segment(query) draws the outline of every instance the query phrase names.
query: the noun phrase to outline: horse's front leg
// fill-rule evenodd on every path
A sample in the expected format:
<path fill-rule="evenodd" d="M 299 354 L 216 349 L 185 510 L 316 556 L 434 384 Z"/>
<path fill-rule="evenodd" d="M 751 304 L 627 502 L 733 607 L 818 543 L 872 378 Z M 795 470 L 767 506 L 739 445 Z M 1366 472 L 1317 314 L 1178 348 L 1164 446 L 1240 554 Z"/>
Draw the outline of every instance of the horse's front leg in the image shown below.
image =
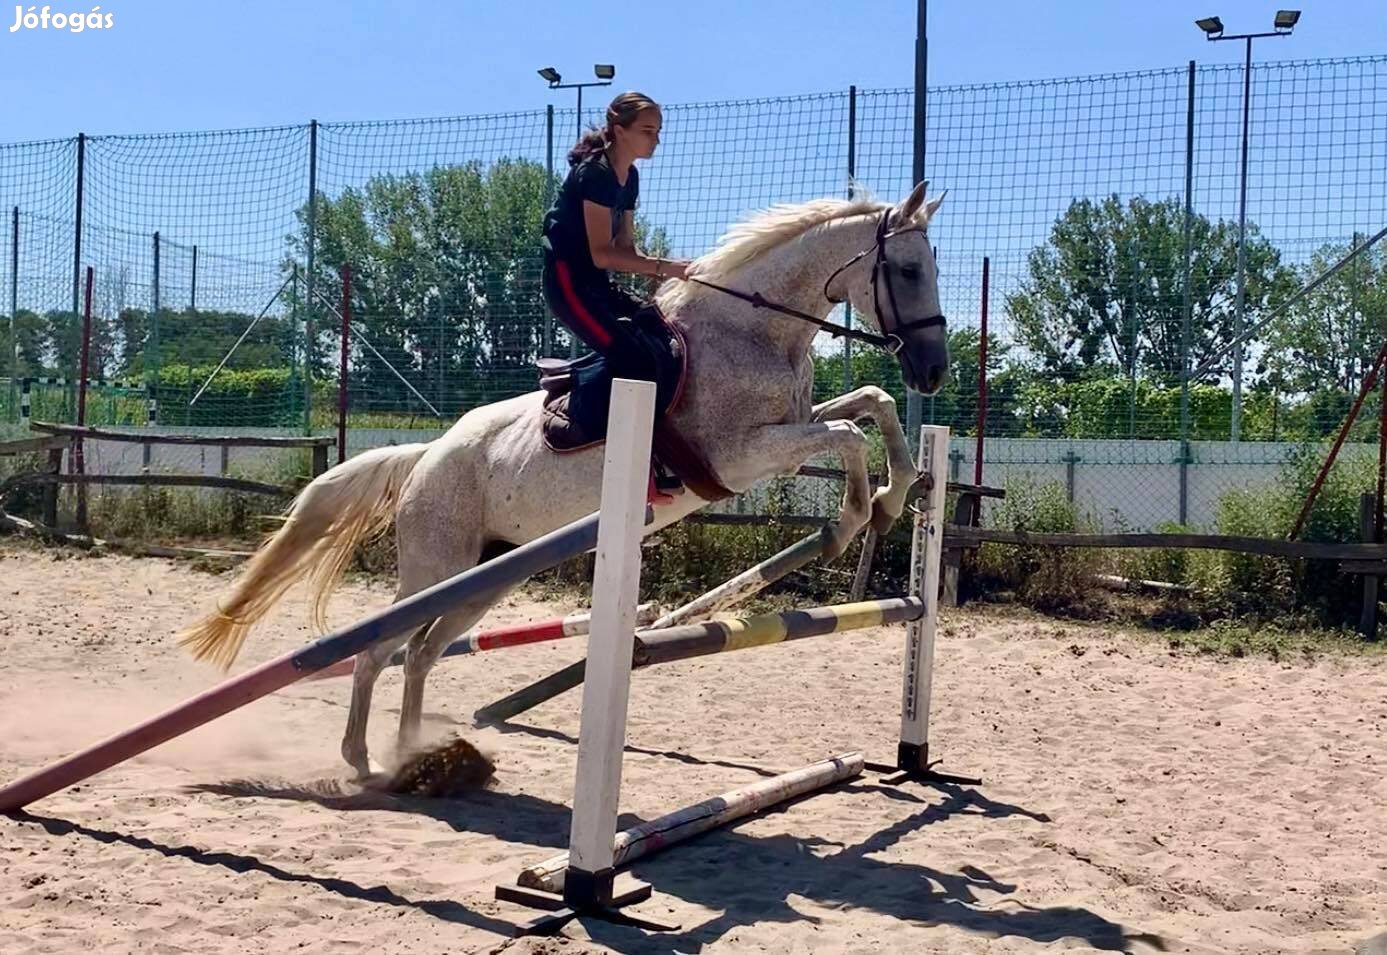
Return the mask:
<path fill-rule="evenodd" d="M 831 560 L 842 554 L 853 537 L 863 528 L 869 518 L 871 489 L 867 469 L 867 440 L 860 428 L 852 421 L 835 420 L 798 424 L 768 425 L 756 430 L 746 449 L 748 455 L 767 465 L 770 473 L 788 473 L 815 456 L 828 452 L 838 454 L 846 475 L 844 495 L 838 520 L 825 528 L 824 557 Z"/>
<path fill-rule="evenodd" d="M 872 527 L 879 534 L 885 534 L 903 511 L 910 488 L 916 476 L 909 449 L 897 413 L 897 404 L 890 394 L 876 386 L 866 386 L 813 407 L 811 420 L 818 422 L 840 420 L 855 421 L 868 416 L 874 420 L 883 439 L 887 457 L 887 481 L 875 493 L 872 500 Z"/>

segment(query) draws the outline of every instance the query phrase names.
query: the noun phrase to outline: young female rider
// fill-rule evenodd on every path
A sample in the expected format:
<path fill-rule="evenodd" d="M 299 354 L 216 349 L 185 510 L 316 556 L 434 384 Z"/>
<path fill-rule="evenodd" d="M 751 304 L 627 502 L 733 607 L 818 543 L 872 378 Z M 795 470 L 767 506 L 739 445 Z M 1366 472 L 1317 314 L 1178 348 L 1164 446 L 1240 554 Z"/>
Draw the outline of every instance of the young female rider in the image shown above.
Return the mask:
<path fill-rule="evenodd" d="M 634 160 L 650 158 L 658 145 L 662 121 L 660 106 L 643 94 L 629 91 L 616 97 L 607 108 L 605 127 L 589 129 L 568 154 L 570 170 L 544 220 L 544 249 L 543 288 L 547 303 L 564 324 L 588 346 L 604 355 L 614 377 L 655 381 L 655 361 L 635 334 L 631 318 L 644 304 L 611 282 L 609 271 L 679 279 L 685 278 L 689 262 L 649 257 L 635 248 L 633 214 L 639 195 L 639 177 Z M 652 499 L 662 502 L 672 500 L 652 486 Z"/>

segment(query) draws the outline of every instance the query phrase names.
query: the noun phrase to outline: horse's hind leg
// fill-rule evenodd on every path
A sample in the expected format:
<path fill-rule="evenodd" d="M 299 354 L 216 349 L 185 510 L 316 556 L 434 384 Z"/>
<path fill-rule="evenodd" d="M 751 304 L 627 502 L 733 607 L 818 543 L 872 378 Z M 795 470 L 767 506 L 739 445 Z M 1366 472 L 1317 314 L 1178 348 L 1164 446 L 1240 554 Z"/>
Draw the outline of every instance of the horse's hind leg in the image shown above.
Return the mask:
<path fill-rule="evenodd" d="M 420 510 L 402 509 L 396 520 L 396 537 L 399 556 L 399 582 L 395 599 L 396 603 L 475 565 L 480 552 L 475 532 L 470 533 L 464 528 L 434 524 L 430 529 L 443 531 L 444 537 L 425 536 L 415 520 Z M 427 634 L 439 630 L 437 619 L 409 634 L 384 640 L 358 655 L 355 666 L 352 701 L 342 745 L 343 758 L 363 777 L 370 772 L 366 734 L 373 689 L 380 672 L 396 651 L 408 640 L 411 647 L 427 639 Z M 457 611 L 451 611 L 440 620 L 445 621 Z M 483 613 L 489 602 L 480 608 Z M 417 728 L 417 712 L 414 720 Z"/>
<path fill-rule="evenodd" d="M 419 736 L 425 686 L 428 674 L 445 649 L 479 620 L 500 595 L 492 594 L 465 603 L 439 618 L 425 632 L 421 630 L 411 639 L 406 652 L 404 668 L 404 688 L 398 735 L 398 752 L 402 757 L 415 747 Z"/>
<path fill-rule="evenodd" d="M 355 656 L 351 702 L 341 747 L 342 758 L 356 771 L 359 778 L 371 774 L 366 735 L 374 686 L 381 671 L 398 648 L 412 637 L 408 633 L 379 642 Z M 415 635 L 422 633 L 425 628 L 420 628 Z"/>

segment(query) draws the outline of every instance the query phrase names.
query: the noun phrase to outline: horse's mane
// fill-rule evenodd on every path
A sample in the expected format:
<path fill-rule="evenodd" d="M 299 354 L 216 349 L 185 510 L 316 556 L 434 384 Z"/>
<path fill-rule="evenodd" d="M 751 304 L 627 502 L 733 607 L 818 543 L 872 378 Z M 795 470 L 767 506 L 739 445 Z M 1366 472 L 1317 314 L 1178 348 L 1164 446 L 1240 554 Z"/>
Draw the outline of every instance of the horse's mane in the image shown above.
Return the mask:
<path fill-rule="evenodd" d="M 794 204 L 780 204 L 757 212 L 743 221 L 733 224 L 719 240 L 715 248 L 695 261 L 690 274 L 711 281 L 724 280 L 734 272 L 770 250 L 817 227 L 836 220 L 859 215 L 879 213 L 890 205 L 871 199 L 852 199 L 822 198 Z M 670 282 L 664 286 L 659 297 L 662 307 L 673 308 L 708 290 L 700 285 L 683 282 Z"/>

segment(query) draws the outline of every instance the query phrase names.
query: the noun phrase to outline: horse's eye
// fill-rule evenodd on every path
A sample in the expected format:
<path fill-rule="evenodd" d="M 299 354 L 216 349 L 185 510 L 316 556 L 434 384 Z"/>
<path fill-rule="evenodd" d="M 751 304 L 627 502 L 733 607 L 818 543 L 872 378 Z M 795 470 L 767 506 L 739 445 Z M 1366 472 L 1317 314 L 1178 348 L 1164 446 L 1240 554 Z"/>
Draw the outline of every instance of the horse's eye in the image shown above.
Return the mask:
<path fill-rule="evenodd" d="M 921 272 L 919 267 L 912 264 L 900 266 L 900 273 L 904 279 L 913 280 L 919 279 Z"/>

